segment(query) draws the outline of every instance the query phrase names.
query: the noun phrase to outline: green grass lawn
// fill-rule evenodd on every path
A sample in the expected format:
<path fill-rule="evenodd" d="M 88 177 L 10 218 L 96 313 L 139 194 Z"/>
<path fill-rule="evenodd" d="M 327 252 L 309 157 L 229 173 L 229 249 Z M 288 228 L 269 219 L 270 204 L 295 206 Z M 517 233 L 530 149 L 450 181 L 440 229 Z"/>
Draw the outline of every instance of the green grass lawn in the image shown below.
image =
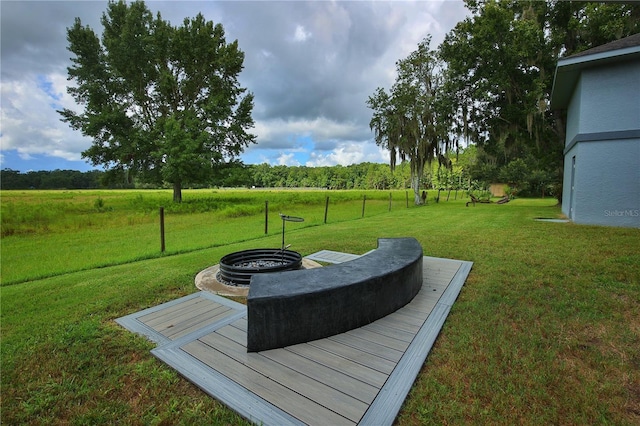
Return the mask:
<path fill-rule="evenodd" d="M 164 205 L 166 254 L 180 253 L 265 237 L 265 202 L 268 202 L 268 235 L 281 235 L 282 225 L 279 213 L 304 217 L 305 223 L 289 225 L 292 230 L 324 224 L 326 201 L 328 196 L 327 224 L 361 218 L 363 201 L 366 195 L 365 218 L 389 212 L 389 191 L 234 191 L 184 190 L 185 201 L 181 205 L 172 204 L 172 191 L 3 191 L 2 196 L 2 237 L 3 259 L 1 270 L 0 285 L 8 285 L 65 273 L 160 257 L 160 229 L 159 208 Z M 405 191 L 393 191 L 393 209 L 406 208 Z"/>
<path fill-rule="evenodd" d="M 553 200 L 515 200 L 505 205 L 486 204 L 466 208 L 462 199 L 406 209 L 404 193 L 394 193 L 394 207 L 388 212 L 388 193 L 368 194 L 367 213 L 361 219 L 362 193 L 347 195 L 330 210 L 328 223 L 323 225 L 324 197 L 334 192 L 273 196 L 273 216 L 285 205 L 296 209 L 283 212 L 308 218 L 304 225 L 287 227 L 287 242 L 303 255 L 326 249 L 362 254 L 375 247 L 377 238 L 413 236 L 421 242 L 425 255 L 474 261 L 474 267 L 396 421 L 399 425 L 454 424 L 639 424 L 640 416 L 640 230 L 538 222 L 532 218 L 561 216 Z M 101 225 L 77 226 L 50 222 L 47 230 L 7 233 L 2 239 L 1 342 L 1 424 L 245 424 L 243 420 L 150 355 L 151 343 L 119 327 L 113 319 L 195 292 L 194 275 L 231 251 L 259 247 L 278 247 L 281 241 L 279 217 L 270 224 L 269 235 L 264 235 L 264 193 L 254 198 L 262 204 L 253 214 L 217 216 L 214 209 L 202 207 L 219 194 L 195 192 L 202 200 L 167 212 L 176 232 L 165 256 L 158 255 L 156 204 L 146 192 L 136 208 L 122 207 L 135 204 L 137 195 L 96 193 L 78 203 L 88 209 L 75 218 L 77 222 L 94 213 Z M 199 235 L 210 231 L 190 229 L 214 217 L 237 231 L 225 234 L 213 225 L 207 241 Z M 142 222 L 115 226 L 101 215 L 125 211 Z M 48 257 L 65 256 L 59 267 L 30 272 L 28 267 Z M 109 246 L 100 260 L 90 259 L 91 242 Z M 130 225 L 136 232 L 119 234 L 124 244 L 111 243 L 107 235 Z M 99 197 L 114 210 L 95 213 L 94 200 Z M 3 231 L 6 213 L 19 214 L 18 206 L 8 212 L 3 192 Z M 145 237 L 144 226 L 149 226 L 152 237 Z"/>

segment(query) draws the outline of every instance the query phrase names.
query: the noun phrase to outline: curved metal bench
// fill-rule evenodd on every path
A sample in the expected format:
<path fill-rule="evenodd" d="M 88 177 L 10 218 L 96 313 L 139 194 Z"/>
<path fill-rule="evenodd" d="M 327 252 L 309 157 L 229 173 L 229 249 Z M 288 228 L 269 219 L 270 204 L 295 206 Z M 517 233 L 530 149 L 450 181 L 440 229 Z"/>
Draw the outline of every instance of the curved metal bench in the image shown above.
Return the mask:
<path fill-rule="evenodd" d="M 410 302 L 422 286 L 422 270 L 423 253 L 421 245 L 413 238 L 378 239 L 378 248 L 356 259 L 339 264 L 314 269 L 279 272 L 252 276 L 247 302 L 248 327 L 247 332 L 247 351 L 252 352 L 273 349 L 323 338 L 363 326 L 395 311 Z"/>

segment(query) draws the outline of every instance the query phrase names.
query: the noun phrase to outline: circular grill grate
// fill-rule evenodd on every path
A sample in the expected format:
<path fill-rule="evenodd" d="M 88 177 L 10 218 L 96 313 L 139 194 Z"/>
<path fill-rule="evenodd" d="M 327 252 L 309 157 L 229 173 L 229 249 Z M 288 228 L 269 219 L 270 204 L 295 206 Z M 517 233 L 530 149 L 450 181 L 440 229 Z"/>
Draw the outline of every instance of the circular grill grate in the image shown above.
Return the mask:
<path fill-rule="evenodd" d="M 299 269 L 302 264 L 302 256 L 295 251 L 278 249 L 253 249 L 232 253 L 225 256 L 220 260 L 220 267 L 217 279 L 224 284 L 240 286 L 249 286 L 251 278 L 254 274 L 275 272 L 288 270 Z"/>

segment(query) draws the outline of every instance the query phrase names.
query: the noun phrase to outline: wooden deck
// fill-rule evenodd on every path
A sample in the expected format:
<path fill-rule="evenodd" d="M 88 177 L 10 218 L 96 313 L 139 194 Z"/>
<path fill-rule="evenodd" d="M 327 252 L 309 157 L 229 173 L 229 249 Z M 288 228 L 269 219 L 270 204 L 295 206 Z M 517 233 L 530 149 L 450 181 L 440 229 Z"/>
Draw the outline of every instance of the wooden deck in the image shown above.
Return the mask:
<path fill-rule="evenodd" d="M 308 259 L 315 261 L 329 263 L 341 263 L 361 257 L 361 255 L 358 255 L 327 250 L 323 250 L 305 257 Z"/>
<path fill-rule="evenodd" d="M 470 271 L 472 262 L 425 257 L 423 287 L 416 297 L 407 305 L 394 313 L 361 328 L 320 340 L 257 353 L 246 353 L 246 306 L 206 292 L 201 292 L 121 318 L 116 321 L 130 330 L 144 335 L 160 345 L 151 352 L 209 394 L 256 424 L 273 425 L 300 424 L 345 425 L 392 424 Z M 318 257 L 339 261 L 340 253 L 324 251 Z"/>

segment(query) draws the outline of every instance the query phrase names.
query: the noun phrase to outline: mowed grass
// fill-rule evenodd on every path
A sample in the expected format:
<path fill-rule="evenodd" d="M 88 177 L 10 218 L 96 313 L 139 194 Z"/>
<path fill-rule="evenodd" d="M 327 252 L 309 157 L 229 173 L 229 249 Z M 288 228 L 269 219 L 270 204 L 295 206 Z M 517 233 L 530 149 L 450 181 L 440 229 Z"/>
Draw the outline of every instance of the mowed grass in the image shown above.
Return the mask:
<path fill-rule="evenodd" d="M 534 217 L 559 217 L 560 211 L 552 200 L 515 200 L 503 206 L 492 204 L 466 208 L 463 200 L 435 203 L 419 208 L 387 208 L 388 193 L 380 195 L 378 210 L 361 219 L 361 193 L 351 201 L 357 212 L 341 221 L 287 226 L 287 242 L 304 255 L 323 249 L 363 253 L 375 247 L 377 238 L 413 236 L 421 242 L 425 255 L 474 261 L 474 267 L 396 421 L 399 425 L 450 424 L 640 424 L 640 230 L 539 222 Z M 264 237 L 263 216 L 261 227 L 252 239 L 177 251 L 172 254 L 135 261 L 135 257 L 98 269 L 85 269 L 41 279 L 26 279 L 0 288 L 2 340 L 2 424 L 245 424 L 244 420 L 196 388 L 148 353 L 154 345 L 118 326 L 113 319 L 195 292 L 194 276 L 228 252 L 260 246 L 280 246 L 280 222 Z M 3 272 L 7 247 L 4 242 L 2 252 Z M 404 194 L 398 194 L 399 204 L 404 206 Z M 294 210 L 283 213 L 305 216 Z M 260 211 L 253 220 L 260 224 Z M 183 215 L 213 214 L 192 212 Z"/>
<path fill-rule="evenodd" d="M 361 218 L 363 201 L 365 205 L 365 216 L 387 213 L 389 209 L 389 195 L 392 194 L 392 209 L 406 208 L 406 191 L 385 192 L 381 191 L 274 191 L 184 190 L 184 202 L 179 205 L 172 203 L 172 191 L 3 191 L 2 196 L 2 236 L 3 258 L 0 285 L 8 285 L 70 272 L 102 267 L 251 240 L 265 236 L 265 221 L 268 217 L 267 235 L 281 235 L 282 223 L 279 213 L 303 217 L 304 223 L 289 224 L 287 228 L 296 229 L 324 224 L 325 208 L 328 223 Z M 165 254 L 160 252 L 160 207 L 164 207 L 165 223 Z M 265 219 L 266 208 L 269 214 Z"/>

